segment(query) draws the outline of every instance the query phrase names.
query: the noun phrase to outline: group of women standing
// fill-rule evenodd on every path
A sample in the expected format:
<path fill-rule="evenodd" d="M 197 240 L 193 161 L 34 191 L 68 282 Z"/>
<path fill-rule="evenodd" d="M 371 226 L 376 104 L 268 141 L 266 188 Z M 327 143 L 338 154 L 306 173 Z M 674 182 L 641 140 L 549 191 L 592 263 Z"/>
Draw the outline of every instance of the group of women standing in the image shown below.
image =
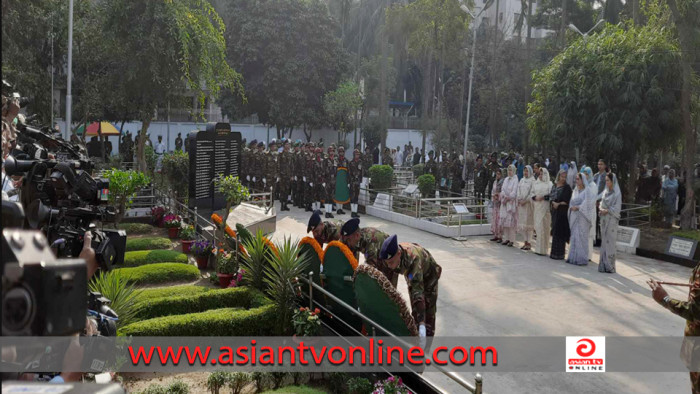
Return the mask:
<path fill-rule="evenodd" d="M 590 167 L 585 167 L 574 175 L 567 169 L 561 169 L 557 174 L 553 184 L 550 180 L 549 171 L 542 166 L 535 174 L 531 166 L 525 166 L 523 178 L 518 181 L 515 167 L 510 165 L 505 175 L 501 169 L 497 170 L 492 199 L 492 218 L 491 229 L 494 235 L 491 240 L 505 246 L 513 246 L 518 233 L 525 239 L 521 250 L 532 250 L 533 231 L 537 238 L 534 250 L 537 255 L 549 255 L 551 259 L 562 260 L 566 258 L 566 262 L 575 265 L 587 265 L 592 256 L 598 204 L 602 241 L 599 268 L 599 272 L 614 273 L 615 267 L 617 232 L 620 215 L 622 198 L 616 176 L 609 171 L 605 177 L 606 184 L 602 193 L 598 195 L 598 188 L 594 181 L 593 173 Z M 566 243 L 570 244 L 568 258 L 566 254 Z"/>

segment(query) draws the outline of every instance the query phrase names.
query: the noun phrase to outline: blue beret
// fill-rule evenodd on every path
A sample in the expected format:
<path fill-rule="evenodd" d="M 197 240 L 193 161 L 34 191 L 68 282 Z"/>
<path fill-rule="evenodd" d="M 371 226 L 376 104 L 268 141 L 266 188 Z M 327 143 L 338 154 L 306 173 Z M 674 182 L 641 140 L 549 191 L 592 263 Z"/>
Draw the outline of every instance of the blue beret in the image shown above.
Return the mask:
<path fill-rule="evenodd" d="M 252 146 L 257 145 L 257 142 L 259 142 L 255 139 L 253 140 L 248 144 Z"/>
<path fill-rule="evenodd" d="M 359 228 L 360 219 L 356 218 L 353 218 L 349 220 L 342 226 L 341 231 L 341 235 L 344 236 L 349 236 L 355 233 Z"/>
<path fill-rule="evenodd" d="M 392 235 L 383 242 L 379 255 L 380 259 L 386 260 L 391 258 L 397 253 L 398 249 L 397 235 Z"/>
<path fill-rule="evenodd" d="M 311 231 L 317 226 L 321 223 L 321 211 L 319 210 L 315 210 L 310 218 L 307 227 L 307 233 Z"/>
<path fill-rule="evenodd" d="M 265 145 L 266 144 L 262 141 L 258 143 L 258 147 L 264 147 Z"/>

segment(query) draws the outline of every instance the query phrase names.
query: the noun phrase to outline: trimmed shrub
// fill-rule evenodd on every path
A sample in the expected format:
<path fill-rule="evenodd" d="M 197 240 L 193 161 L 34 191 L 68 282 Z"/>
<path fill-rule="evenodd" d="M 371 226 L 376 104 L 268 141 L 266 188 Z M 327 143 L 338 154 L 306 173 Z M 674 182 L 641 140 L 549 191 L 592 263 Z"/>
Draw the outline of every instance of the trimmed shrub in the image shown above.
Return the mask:
<path fill-rule="evenodd" d="M 145 300 L 149 300 L 166 297 L 187 296 L 195 295 L 204 293 L 215 290 L 217 289 L 204 286 L 192 285 L 186 284 L 188 285 L 180 285 L 164 287 L 144 289 L 137 295 L 137 303 Z"/>
<path fill-rule="evenodd" d="M 218 371 L 211 373 L 207 379 L 207 387 L 209 391 L 213 394 L 219 394 L 220 389 L 224 387 L 229 379 L 229 373 L 222 371 Z"/>
<path fill-rule="evenodd" d="M 348 386 L 348 390 L 350 394 L 371 394 L 373 391 L 373 386 L 371 382 L 367 378 L 355 377 L 357 378 L 352 378 L 347 381 Z"/>
<path fill-rule="evenodd" d="M 280 389 L 276 390 L 271 390 L 263 392 L 263 394 L 323 394 L 327 392 L 327 391 L 312 387 L 304 385 L 299 386 L 293 385 L 295 386 L 286 386 Z"/>
<path fill-rule="evenodd" d="M 372 189 L 388 189 L 392 186 L 393 176 L 394 171 L 392 167 L 388 165 L 373 165 L 369 170 L 371 185 Z"/>
<path fill-rule="evenodd" d="M 177 380 L 167 386 L 163 386 L 156 384 L 152 384 L 148 386 L 145 390 L 138 392 L 138 394 L 187 394 L 190 392 L 187 384 L 179 380 Z"/>
<path fill-rule="evenodd" d="M 412 167 L 412 171 L 415 177 L 417 178 L 424 174 L 424 172 L 425 164 L 421 163 L 419 164 L 417 164 Z"/>
<path fill-rule="evenodd" d="M 153 226 L 149 224 L 139 223 L 121 223 L 118 225 L 118 229 L 124 230 L 128 233 L 126 235 L 149 234 L 155 230 Z"/>
<path fill-rule="evenodd" d="M 171 282 L 182 282 L 193 281 L 200 278 L 200 273 L 198 268 L 193 265 L 178 263 L 158 263 L 156 264 L 151 264 L 138 267 L 116 269 L 115 272 L 119 272 L 124 278 L 137 284 L 151 284 Z"/>
<path fill-rule="evenodd" d="M 144 299 L 135 306 L 135 320 L 138 321 L 157 317 L 199 312 L 226 307 L 238 307 L 248 309 L 248 308 L 260 306 L 260 302 L 268 303 L 261 294 L 253 289 L 244 287 L 220 289 L 202 293 L 190 295 L 173 296 L 151 299 Z"/>
<path fill-rule="evenodd" d="M 421 194 L 424 198 L 427 197 L 433 196 L 435 191 L 435 177 L 431 174 L 425 174 L 418 177 L 417 181 L 419 190 L 420 190 Z"/>
<path fill-rule="evenodd" d="M 232 394 L 240 394 L 247 384 L 251 381 L 251 377 L 249 373 L 245 372 L 231 372 L 229 375 L 228 385 L 232 392 Z"/>
<path fill-rule="evenodd" d="M 277 317 L 274 305 L 266 305 L 261 307 L 247 310 L 236 308 L 227 308 L 211 310 L 204 312 L 161 317 L 140 321 L 121 328 L 117 333 L 121 336 L 250 336 L 254 335 L 267 336 L 272 335 Z"/>
<path fill-rule="evenodd" d="M 139 251 L 125 252 L 124 263 L 124 267 L 135 267 L 149 264 L 169 262 L 178 263 L 187 263 L 188 259 L 186 254 L 172 250 L 143 250 Z"/>
<path fill-rule="evenodd" d="M 158 237 L 151 237 L 147 238 L 143 238 L 127 239 L 126 246 L 126 251 L 138 251 L 151 250 L 168 249 L 172 247 L 172 242 L 168 238 Z"/>

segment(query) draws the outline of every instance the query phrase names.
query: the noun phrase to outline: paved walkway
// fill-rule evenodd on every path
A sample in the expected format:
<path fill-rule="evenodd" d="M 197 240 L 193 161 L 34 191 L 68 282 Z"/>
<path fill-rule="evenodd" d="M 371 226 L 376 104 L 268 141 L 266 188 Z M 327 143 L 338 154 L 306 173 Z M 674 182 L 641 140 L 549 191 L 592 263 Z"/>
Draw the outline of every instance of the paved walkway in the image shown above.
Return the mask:
<path fill-rule="evenodd" d="M 463 243 L 363 214 L 360 226 L 371 226 L 398 236 L 399 242 L 415 242 L 427 247 L 444 270 L 440 281 L 437 320 L 437 336 L 564 336 L 568 335 L 647 336 L 679 336 L 683 334 L 684 320 L 671 314 L 653 301 L 645 281 L 650 277 L 672 281 L 687 282 L 692 269 L 628 254 L 619 254 L 616 274 L 597 273 L 597 262 L 581 268 L 527 252 L 490 243 L 487 237 L 473 237 Z M 489 373 L 484 376 L 484 392 L 492 393 L 690 393 L 688 373 L 646 373 L 630 374 L 618 373 L 588 374 L 546 373 L 531 374 L 519 373 Z M 277 230 L 272 239 L 288 236 L 302 238 L 310 215 L 296 207 L 290 212 L 278 212 Z M 462 392 L 461 387 L 438 373 L 426 373 L 426 377 L 451 393 Z M 666 287 L 672 297 L 683 299 L 687 297 L 682 288 Z M 399 289 L 408 301 L 405 281 L 399 280 Z M 347 214 L 335 217 L 345 220 L 351 218 Z M 592 261 L 598 261 L 597 248 Z M 466 380 L 473 381 L 473 376 L 463 376 Z"/>

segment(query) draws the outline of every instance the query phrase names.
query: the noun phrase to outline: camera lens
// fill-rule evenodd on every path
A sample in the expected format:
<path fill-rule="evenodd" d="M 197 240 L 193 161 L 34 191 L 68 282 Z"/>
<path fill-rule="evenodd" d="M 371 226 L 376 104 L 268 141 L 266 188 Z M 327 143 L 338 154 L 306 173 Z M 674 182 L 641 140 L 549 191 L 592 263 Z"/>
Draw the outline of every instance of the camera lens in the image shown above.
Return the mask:
<path fill-rule="evenodd" d="M 32 294 L 25 287 L 14 287 L 5 294 L 2 301 L 2 318 L 3 334 L 8 333 L 18 333 L 28 328 L 33 319 L 34 311 Z"/>

